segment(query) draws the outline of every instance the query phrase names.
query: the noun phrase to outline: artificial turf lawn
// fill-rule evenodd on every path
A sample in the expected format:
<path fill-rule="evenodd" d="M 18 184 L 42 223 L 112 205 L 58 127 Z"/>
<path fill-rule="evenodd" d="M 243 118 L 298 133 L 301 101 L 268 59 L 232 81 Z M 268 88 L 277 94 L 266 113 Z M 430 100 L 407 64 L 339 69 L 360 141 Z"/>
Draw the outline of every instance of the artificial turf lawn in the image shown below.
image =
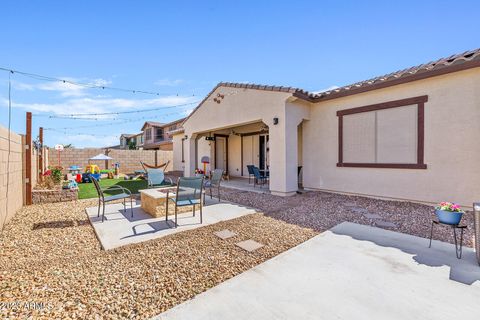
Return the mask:
<path fill-rule="evenodd" d="M 101 179 L 99 182 L 102 189 L 104 189 L 111 186 L 118 185 L 127 189 L 131 191 L 132 194 L 138 193 L 138 190 L 145 189 L 147 188 L 147 181 L 138 179 L 138 180 L 111 179 L 110 179 Z M 79 183 L 78 186 L 79 190 L 78 195 L 79 199 L 97 198 L 98 196 L 97 192 L 93 183 Z M 105 191 L 104 194 L 107 195 L 112 195 L 117 194 L 122 192 L 119 190 L 114 190 L 110 191 Z"/>

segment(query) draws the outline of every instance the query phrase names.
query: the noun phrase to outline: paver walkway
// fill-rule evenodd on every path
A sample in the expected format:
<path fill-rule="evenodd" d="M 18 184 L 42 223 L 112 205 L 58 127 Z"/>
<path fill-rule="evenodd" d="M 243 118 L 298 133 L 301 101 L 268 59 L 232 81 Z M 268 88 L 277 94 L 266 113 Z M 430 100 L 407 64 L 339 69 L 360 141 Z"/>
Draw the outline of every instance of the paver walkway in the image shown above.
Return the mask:
<path fill-rule="evenodd" d="M 456 259 L 453 245 L 435 240 L 430 250 L 426 239 L 368 226 L 345 222 L 314 238 L 197 296 L 193 299 L 175 307 L 160 315 L 154 319 L 382 319 L 479 319 L 480 268 L 477 264 L 473 250 L 466 247 L 462 260 Z"/>

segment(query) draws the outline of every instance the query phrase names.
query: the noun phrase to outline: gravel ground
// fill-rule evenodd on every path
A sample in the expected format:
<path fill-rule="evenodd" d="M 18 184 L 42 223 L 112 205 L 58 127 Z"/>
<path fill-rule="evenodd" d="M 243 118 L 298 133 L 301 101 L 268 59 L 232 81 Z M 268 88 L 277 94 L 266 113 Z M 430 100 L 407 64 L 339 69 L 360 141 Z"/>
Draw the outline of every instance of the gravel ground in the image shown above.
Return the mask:
<path fill-rule="evenodd" d="M 344 221 L 373 225 L 376 220 L 367 218 L 364 214 L 378 214 L 382 220 L 396 224 L 392 230 L 424 237 L 428 236 L 433 211 L 431 207 L 414 203 L 382 200 L 323 192 L 311 192 L 286 198 L 265 194 L 222 188 L 222 198 L 234 202 L 262 210 L 266 214 L 255 214 L 142 243 L 127 246 L 109 251 L 102 251 L 84 211 L 85 207 L 96 205 L 95 200 L 29 206 L 22 209 L 7 226 L 0 238 L 0 317 L 9 319 L 34 317 L 51 319 L 146 318 L 158 314 L 302 242 Z M 255 252 L 249 253 L 233 245 L 249 238 L 266 245 Z M 473 218 L 470 212 L 463 217 L 469 228 L 465 238 L 465 244 L 472 247 L 473 233 Z M 436 239 L 452 242 L 451 230 L 439 227 L 434 234 Z M 223 241 L 215 236 L 213 232 L 228 229 L 239 235 Z M 45 308 L 34 310 L 25 306 L 26 302 L 44 303 Z M 5 306 L 7 302 L 21 303 L 15 308 Z"/>
<path fill-rule="evenodd" d="M 162 312 L 292 247 L 314 236 L 317 232 L 259 214 L 255 214 L 142 243 L 130 245 L 109 251 L 102 251 L 83 209 L 96 204 L 95 200 L 82 200 L 77 202 L 36 205 L 23 208 L 6 227 L 0 238 L 0 318 L 7 319 L 44 318 L 48 319 L 147 318 Z M 248 253 L 234 244 L 250 238 L 266 245 L 252 253 Z M 212 232 L 228 229 L 237 233 L 236 237 L 225 240 L 218 239 Z M 32 305 L 24 305 L 31 302 L 44 305 L 43 309 L 32 310 Z"/>
<path fill-rule="evenodd" d="M 421 237 L 429 238 L 432 219 L 435 215 L 432 206 L 409 202 L 384 200 L 325 192 L 309 192 L 289 197 L 281 197 L 268 194 L 263 194 L 226 188 L 222 188 L 221 195 L 223 199 L 259 209 L 263 211 L 267 216 L 306 228 L 310 228 L 318 232 L 322 232 L 344 221 L 348 221 L 373 226 L 375 221 L 381 220 L 394 223 L 395 227 L 387 229 Z M 474 221 L 472 212 L 465 212 L 461 222 L 469 227 L 464 236 L 464 245 L 473 247 L 474 235 Z M 434 239 L 454 243 L 451 227 L 439 226 L 434 229 Z M 382 219 L 368 219 L 364 214 L 378 214 Z"/>

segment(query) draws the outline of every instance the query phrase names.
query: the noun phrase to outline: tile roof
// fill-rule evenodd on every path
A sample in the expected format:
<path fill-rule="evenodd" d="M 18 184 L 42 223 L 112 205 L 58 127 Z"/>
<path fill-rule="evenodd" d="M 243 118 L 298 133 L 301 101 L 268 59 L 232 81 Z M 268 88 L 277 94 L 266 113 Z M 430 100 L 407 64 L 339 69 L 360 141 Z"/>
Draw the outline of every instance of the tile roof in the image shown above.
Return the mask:
<path fill-rule="evenodd" d="M 279 92 L 292 93 L 295 97 L 312 102 L 317 102 L 332 99 L 376 89 L 384 88 L 398 84 L 463 70 L 475 67 L 480 67 L 480 48 L 453 55 L 430 62 L 401 70 L 373 78 L 319 93 L 315 93 L 294 87 L 278 86 L 243 83 L 221 82 L 216 85 L 197 106 L 184 120 L 182 126 L 208 98 L 218 87 L 224 87 L 252 89 Z"/>
<path fill-rule="evenodd" d="M 401 70 L 338 88 L 318 93 L 311 93 L 302 90 L 295 93 L 295 96 L 309 100 L 314 102 L 336 98 L 342 96 L 363 92 L 374 89 L 386 87 L 397 84 L 410 81 L 418 80 L 434 76 L 462 70 L 474 67 L 480 67 L 480 48 L 449 56 L 445 58 Z"/>

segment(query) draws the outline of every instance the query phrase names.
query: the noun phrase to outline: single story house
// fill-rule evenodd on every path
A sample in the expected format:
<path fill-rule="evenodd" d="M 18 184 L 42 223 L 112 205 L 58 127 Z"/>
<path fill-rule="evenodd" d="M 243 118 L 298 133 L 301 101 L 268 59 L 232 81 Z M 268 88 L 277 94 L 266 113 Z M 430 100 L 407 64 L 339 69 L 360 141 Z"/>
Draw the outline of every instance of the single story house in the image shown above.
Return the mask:
<path fill-rule="evenodd" d="M 479 146 L 480 128 L 480 49 L 478 49 L 328 91 L 319 93 L 310 93 L 297 88 L 235 83 L 219 83 L 183 122 L 183 130 L 177 130 L 174 135 L 174 170 L 183 170 L 186 176 L 191 176 L 196 168 L 201 168 L 200 157 L 210 156 L 210 168 L 222 168 L 231 176 L 248 177 L 246 165 L 252 164 L 270 170 L 270 193 L 284 196 L 295 194 L 300 183 L 307 189 L 320 190 L 433 203 L 441 201 L 453 201 L 469 207 L 473 201 L 480 201 L 480 150 Z"/>

